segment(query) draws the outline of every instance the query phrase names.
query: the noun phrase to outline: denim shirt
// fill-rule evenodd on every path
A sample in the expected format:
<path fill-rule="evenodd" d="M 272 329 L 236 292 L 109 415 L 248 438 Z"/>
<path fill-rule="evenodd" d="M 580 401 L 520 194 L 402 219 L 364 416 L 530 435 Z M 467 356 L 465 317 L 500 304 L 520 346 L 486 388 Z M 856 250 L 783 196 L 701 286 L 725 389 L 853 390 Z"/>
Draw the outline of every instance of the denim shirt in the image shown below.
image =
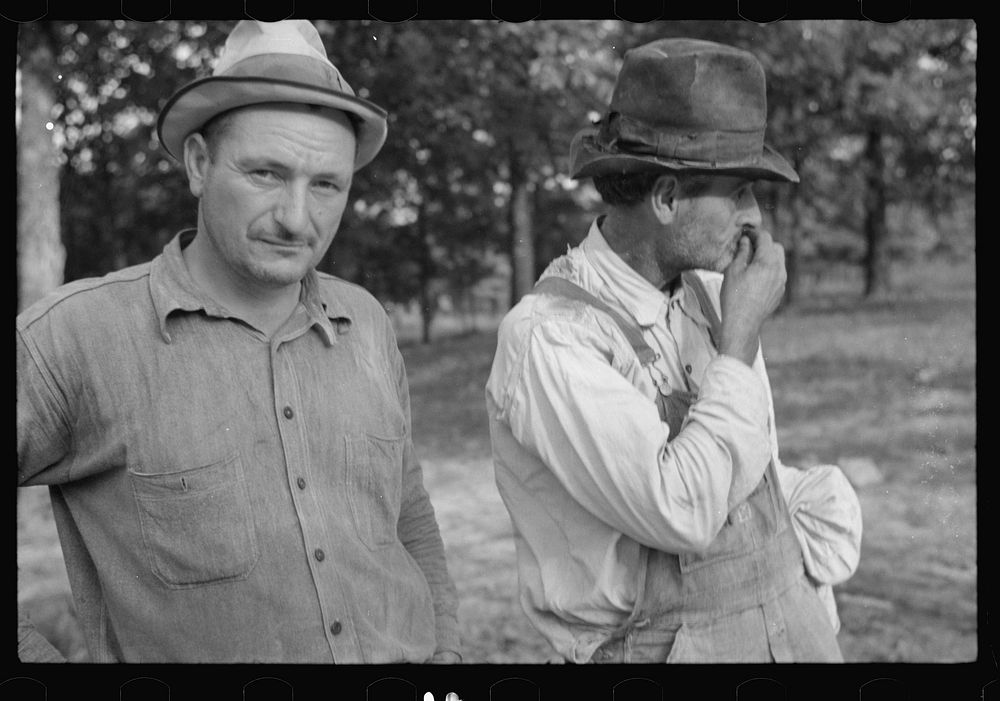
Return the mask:
<path fill-rule="evenodd" d="M 188 273 L 180 253 L 194 232 L 182 232 L 150 263 L 64 286 L 17 317 L 18 427 L 18 484 L 48 485 L 77 611 L 94 662 L 187 662 L 364 663 L 425 662 L 438 650 L 458 651 L 457 594 L 446 567 L 442 542 L 411 442 L 408 390 L 403 363 L 388 319 L 378 302 L 360 287 L 313 271 L 304 279 L 298 308 L 271 340 L 205 296 Z"/>

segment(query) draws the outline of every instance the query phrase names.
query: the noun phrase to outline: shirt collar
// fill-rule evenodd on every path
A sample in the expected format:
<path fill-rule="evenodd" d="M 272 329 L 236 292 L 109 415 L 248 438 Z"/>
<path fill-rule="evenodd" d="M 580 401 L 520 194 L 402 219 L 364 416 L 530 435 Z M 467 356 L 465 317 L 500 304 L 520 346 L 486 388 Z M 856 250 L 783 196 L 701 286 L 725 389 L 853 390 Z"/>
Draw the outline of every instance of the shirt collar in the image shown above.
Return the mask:
<path fill-rule="evenodd" d="M 338 335 L 346 333 L 352 323 L 352 314 L 341 299 L 334 297 L 329 289 L 324 290 L 321 284 L 319 275 L 315 269 L 311 269 L 303 279 L 300 300 L 312 324 L 318 327 L 326 345 L 330 346 L 334 344 Z"/>
<path fill-rule="evenodd" d="M 679 305 L 684 314 L 690 318 L 694 323 L 707 329 L 712 328 L 701 307 L 700 302 L 698 297 L 687 281 L 687 275 L 681 277 L 682 283 L 680 287 L 682 291 L 678 298 Z M 695 276 L 700 273 L 692 271 Z M 704 274 L 700 277 L 704 280 Z"/>
<path fill-rule="evenodd" d="M 588 261 L 595 270 L 607 289 L 635 319 L 641 327 L 651 326 L 664 316 L 666 308 L 670 301 L 668 296 L 644 278 L 611 249 L 600 230 L 600 223 L 604 217 L 600 217 L 592 223 L 588 235 L 580 246 Z"/>
<path fill-rule="evenodd" d="M 182 257 L 182 249 L 188 245 L 197 233 L 194 228 L 180 231 L 164 248 L 162 254 L 152 261 L 149 280 L 151 296 L 161 335 L 165 342 L 170 343 L 171 337 L 167 327 L 167 320 L 170 314 L 176 311 L 192 312 L 203 311 L 209 316 L 225 318 L 234 316 L 201 290 L 194 281 Z M 324 294 L 317 272 L 312 268 L 303 279 L 300 295 L 300 302 L 309 324 L 318 328 L 327 346 L 332 345 L 339 333 L 344 333 L 351 322 L 351 315 L 341 301 Z M 336 332 L 332 321 L 336 323 Z"/>

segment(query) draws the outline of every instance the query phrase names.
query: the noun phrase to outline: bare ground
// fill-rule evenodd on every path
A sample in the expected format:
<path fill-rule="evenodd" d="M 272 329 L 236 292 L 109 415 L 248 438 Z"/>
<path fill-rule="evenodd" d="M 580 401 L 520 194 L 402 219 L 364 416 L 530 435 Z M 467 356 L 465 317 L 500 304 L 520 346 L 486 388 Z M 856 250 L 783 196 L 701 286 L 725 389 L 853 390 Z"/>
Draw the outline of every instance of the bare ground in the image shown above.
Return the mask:
<path fill-rule="evenodd" d="M 778 315 L 765 329 L 764 346 L 773 387 L 783 460 L 799 467 L 867 457 L 877 466 L 883 481 L 858 488 L 865 520 L 861 565 L 856 575 L 835 590 L 842 621 L 840 640 L 847 661 L 956 662 L 976 659 L 976 421 L 974 264 L 924 267 L 902 275 L 893 298 L 861 303 L 851 291 L 855 281 L 833 277 L 825 291 L 795 311 Z M 555 661 L 551 650 L 528 623 L 517 604 L 517 578 L 509 520 L 494 486 L 482 390 L 496 344 L 493 332 L 444 338 L 428 346 L 404 343 L 412 394 L 413 431 L 461 600 L 459 612 L 466 662 L 519 663 Z M 18 599 L 44 634 L 75 661 L 87 658 L 72 609 L 67 581 L 45 489 L 20 489 L 18 504 Z"/>

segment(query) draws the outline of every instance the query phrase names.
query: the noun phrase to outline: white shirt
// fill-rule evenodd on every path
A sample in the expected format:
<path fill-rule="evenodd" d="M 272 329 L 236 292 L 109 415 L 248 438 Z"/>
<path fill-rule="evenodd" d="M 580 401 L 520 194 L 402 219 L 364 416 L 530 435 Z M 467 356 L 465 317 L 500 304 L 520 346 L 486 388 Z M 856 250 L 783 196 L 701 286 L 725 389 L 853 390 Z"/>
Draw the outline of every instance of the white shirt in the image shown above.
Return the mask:
<path fill-rule="evenodd" d="M 566 658 L 585 661 L 591 649 L 628 616 L 636 602 L 641 545 L 675 553 L 703 550 L 719 532 L 729 512 L 753 491 L 769 461 L 774 459 L 786 498 L 796 489 L 837 516 L 810 520 L 812 536 L 821 543 L 821 573 L 846 579 L 857 565 L 856 549 L 844 545 L 860 540 L 860 509 L 852 521 L 842 502 L 858 501 L 840 471 L 831 465 L 816 473 L 785 468 L 779 461 L 770 388 L 760 351 L 752 367 L 714 350 L 696 296 L 682 284 L 669 296 L 651 285 L 609 248 L 595 221 L 585 242 L 551 264 L 544 274 L 570 279 L 643 328 L 645 340 L 659 356 L 644 369 L 618 326 L 590 305 L 547 295 L 528 295 L 512 309 L 501 324 L 497 352 L 486 390 L 497 485 L 513 521 L 523 607 L 534 624 Z M 655 405 L 657 387 L 696 391 L 698 395 L 678 436 L 671 436 Z M 698 271 L 712 299 L 718 301 L 722 275 Z M 830 488 L 842 496 L 814 499 Z"/>

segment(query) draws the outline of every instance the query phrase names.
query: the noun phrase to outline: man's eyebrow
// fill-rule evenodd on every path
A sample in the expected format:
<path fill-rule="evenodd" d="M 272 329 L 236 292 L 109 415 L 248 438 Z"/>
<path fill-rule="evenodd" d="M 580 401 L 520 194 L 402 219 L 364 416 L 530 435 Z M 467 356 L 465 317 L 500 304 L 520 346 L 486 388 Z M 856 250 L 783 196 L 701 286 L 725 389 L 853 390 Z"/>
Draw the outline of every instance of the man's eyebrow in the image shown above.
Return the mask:
<path fill-rule="evenodd" d="M 288 170 L 287 165 L 272 158 L 252 155 L 246 155 L 236 160 L 243 167 L 256 169 L 263 168 L 280 171 Z"/>
<path fill-rule="evenodd" d="M 287 164 L 273 158 L 265 156 L 260 157 L 252 155 L 249 155 L 237 160 L 241 166 L 248 169 L 266 169 L 278 172 L 286 172 L 291 169 Z M 338 181 L 343 181 L 349 179 L 349 174 L 339 173 L 335 171 L 321 171 L 311 176 L 311 179 L 328 179 Z"/>

